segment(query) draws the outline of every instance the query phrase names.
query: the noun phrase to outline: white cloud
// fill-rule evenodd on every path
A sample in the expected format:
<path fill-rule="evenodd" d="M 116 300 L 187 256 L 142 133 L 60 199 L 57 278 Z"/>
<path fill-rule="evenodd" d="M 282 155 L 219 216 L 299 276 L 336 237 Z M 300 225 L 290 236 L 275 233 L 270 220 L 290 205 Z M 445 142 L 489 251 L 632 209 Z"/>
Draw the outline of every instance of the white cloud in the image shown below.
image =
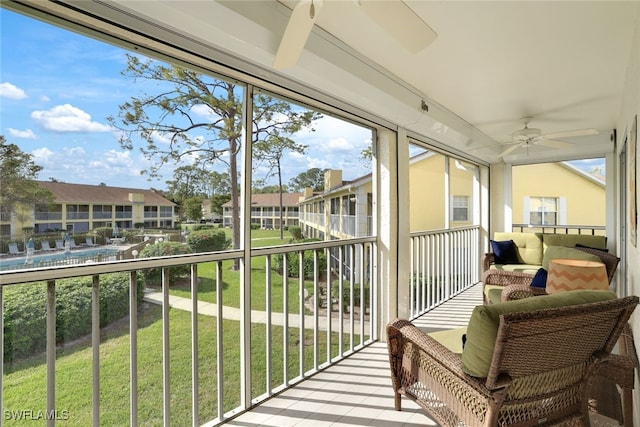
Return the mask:
<path fill-rule="evenodd" d="M 37 149 L 32 152 L 33 159 L 35 163 L 41 166 L 45 166 L 45 164 L 48 164 L 54 155 L 54 152 L 50 150 L 46 147 L 41 148 Z"/>
<path fill-rule="evenodd" d="M 207 118 L 215 117 L 214 111 L 208 106 L 204 104 L 197 104 L 193 106 L 190 109 L 195 115 Z"/>
<path fill-rule="evenodd" d="M 43 94 L 40 98 L 41 101 L 44 102 L 49 102 L 50 100 L 50 98 L 48 96 L 44 95 Z"/>
<path fill-rule="evenodd" d="M 31 116 L 39 125 L 48 130 L 59 132 L 107 132 L 112 130 L 111 127 L 91 120 L 91 115 L 80 109 L 69 104 L 65 104 L 56 106 L 48 110 L 37 110 L 32 112 Z"/>
<path fill-rule="evenodd" d="M 152 132 L 151 130 L 151 136 L 154 142 L 166 145 L 169 145 L 171 142 L 171 137 L 167 134 L 163 134 L 157 131 L 153 130 Z"/>
<path fill-rule="evenodd" d="M 24 90 L 19 88 L 12 84 L 7 82 L 2 82 L 4 83 L 0 83 L 0 97 L 3 97 L 12 99 L 19 100 L 27 98 L 27 96 Z"/>
<path fill-rule="evenodd" d="M 11 136 L 16 138 L 31 139 L 36 139 L 37 137 L 34 132 L 30 129 L 20 130 L 12 128 L 8 128 L 8 131 Z"/>

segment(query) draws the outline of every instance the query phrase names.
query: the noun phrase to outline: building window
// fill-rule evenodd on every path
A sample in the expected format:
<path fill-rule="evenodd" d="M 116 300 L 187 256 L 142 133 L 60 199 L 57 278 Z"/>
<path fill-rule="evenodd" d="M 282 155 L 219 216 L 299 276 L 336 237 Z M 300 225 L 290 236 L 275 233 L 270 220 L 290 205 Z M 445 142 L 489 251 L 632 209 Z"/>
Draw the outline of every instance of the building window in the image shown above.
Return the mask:
<path fill-rule="evenodd" d="M 452 198 L 452 204 L 451 202 L 452 210 L 451 215 L 452 221 L 469 221 L 469 214 L 470 196 L 457 196 L 453 195 Z"/>
<path fill-rule="evenodd" d="M 557 225 L 558 209 L 558 199 L 553 197 L 530 197 L 529 200 L 530 225 Z"/>

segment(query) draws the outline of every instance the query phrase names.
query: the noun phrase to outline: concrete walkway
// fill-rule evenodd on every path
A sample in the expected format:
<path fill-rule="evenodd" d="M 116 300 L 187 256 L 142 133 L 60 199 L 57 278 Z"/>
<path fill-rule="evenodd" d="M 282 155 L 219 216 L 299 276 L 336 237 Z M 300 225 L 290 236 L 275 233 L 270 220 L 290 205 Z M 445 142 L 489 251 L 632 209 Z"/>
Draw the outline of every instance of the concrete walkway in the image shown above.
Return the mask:
<path fill-rule="evenodd" d="M 191 312 L 192 308 L 192 299 L 169 295 L 169 307 Z M 217 304 L 203 301 L 198 301 L 198 314 L 213 316 L 217 316 Z M 155 304 L 162 305 L 163 301 L 163 297 L 162 292 L 151 289 L 145 289 L 144 294 L 144 301 Z M 241 312 L 239 308 L 224 306 L 222 308 L 222 317 L 226 319 L 239 321 L 241 317 Z M 251 310 L 251 323 L 267 323 L 267 313 L 263 311 Z M 271 312 L 271 325 L 284 326 L 285 314 L 278 312 Z M 304 315 L 304 325 L 305 329 L 313 329 L 316 320 L 314 315 Z M 300 315 L 296 314 L 289 314 L 288 319 L 288 323 L 290 327 L 299 327 L 300 323 Z M 317 321 L 319 330 L 327 331 L 327 319 L 326 315 L 319 315 Z M 337 333 L 338 323 L 338 313 L 333 313 L 331 329 Z M 343 320 L 343 331 L 347 333 L 350 329 L 350 320 L 346 314 Z M 357 334 L 360 329 L 360 319 L 354 319 L 354 330 Z M 369 321 L 365 319 L 364 326 L 365 335 L 369 330 Z"/>

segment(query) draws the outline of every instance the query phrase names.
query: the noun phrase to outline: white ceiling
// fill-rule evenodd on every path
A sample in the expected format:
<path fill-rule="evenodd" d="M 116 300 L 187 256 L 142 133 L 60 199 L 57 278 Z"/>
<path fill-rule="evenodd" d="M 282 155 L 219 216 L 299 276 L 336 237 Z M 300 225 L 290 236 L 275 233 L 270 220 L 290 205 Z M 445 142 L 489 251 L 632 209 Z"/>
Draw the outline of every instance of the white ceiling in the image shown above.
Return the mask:
<path fill-rule="evenodd" d="M 108 4 L 70 0 L 75 6 L 153 32 L 155 27 L 173 30 L 170 42 L 179 45 L 184 38 L 221 52 L 217 60 L 230 63 L 236 58 L 258 66 L 261 78 L 276 80 L 283 75 L 306 86 L 319 90 L 401 126 L 488 161 L 496 161 L 513 131 L 522 127 L 523 117 L 531 117 L 530 127 L 540 128 L 543 134 L 587 128 L 596 128 L 600 135 L 565 139 L 576 143 L 570 150 L 536 146 L 528 151 L 518 150 L 504 159 L 513 162 L 593 156 L 613 150 L 610 135 L 616 123 L 633 35 L 638 25 L 639 1 L 444 1 L 405 0 L 406 4 L 439 35 L 435 41 L 418 53 L 411 53 L 361 11 L 356 0 L 314 0 L 317 12 L 316 25 L 296 66 L 282 71 L 274 70 L 271 65 L 296 0 L 218 1 L 211 0 L 153 1 L 116 0 Z M 428 113 L 420 109 L 421 99 L 429 105 Z M 167 33 L 158 31 L 157 37 L 167 40 Z"/>

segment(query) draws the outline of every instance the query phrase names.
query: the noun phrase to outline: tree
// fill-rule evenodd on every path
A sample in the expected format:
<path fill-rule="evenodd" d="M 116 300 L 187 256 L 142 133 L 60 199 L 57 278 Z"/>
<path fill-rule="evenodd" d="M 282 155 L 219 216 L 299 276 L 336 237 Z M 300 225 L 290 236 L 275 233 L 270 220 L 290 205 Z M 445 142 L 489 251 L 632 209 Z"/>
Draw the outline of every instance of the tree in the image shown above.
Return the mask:
<path fill-rule="evenodd" d="M 258 187 L 254 186 L 258 183 L 254 183 L 253 191 L 252 189 L 253 194 L 270 194 L 279 193 L 281 189 L 278 185 L 267 185 L 260 187 Z M 282 186 L 282 192 L 287 192 L 288 190 L 287 184 Z"/>
<path fill-rule="evenodd" d="M 304 128 L 309 128 L 314 131 L 311 126 L 314 121 L 322 117 L 320 113 L 300 108 L 295 108 L 291 104 L 266 95 L 259 92 L 256 97 L 259 104 L 266 108 L 262 108 L 259 115 L 254 113 L 253 156 L 260 161 L 265 162 L 269 168 L 266 178 L 275 175 L 278 183 L 280 222 L 280 238 L 283 239 L 284 228 L 283 217 L 283 203 L 282 160 L 286 152 L 305 154 L 308 146 L 296 142 L 290 137 Z M 256 132 L 260 127 L 262 123 L 262 132 Z"/>
<path fill-rule="evenodd" d="M 32 206 L 36 204 L 50 204 L 54 202 L 55 197 L 49 190 L 41 188 L 36 181 L 37 175 L 43 168 L 37 165 L 33 162 L 31 154 L 22 152 L 18 146 L 14 144 L 7 143 L 4 136 L 0 135 L 0 206 L 3 214 L 14 214 L 18 213 L 18 206 L 22 205 L 27 206 Z"/>
<path fill-rule="evenodd" d="M 295 177 L 289 180 L 289 189 L 293 192 L 302 192 L 306 188 L 310 188 L 314 191 L 324 191 L 324 175 L 329 169 L 312 168 L 307 171 L 299 174 Z"/>
<path fill-rule="evenodd" d="M 226 195 L 230 194 L 230 186 L 231 188 L 230 178 L 228 173 L 220 173 L 215 171 L 211 171 L 208 175 L 208 194 L 211 198 L 215 195 Z"/>
<path fill-rule="evenodd" d="M 215 194 L 210 198 L 211 206 L 211 212 L 218 215 L 223 216 L 223 205 L 231 200 L 230 195 L 226 194 Z"/>
<path fill-rule="evenodd" d="M 239 247 L 240 237 L 238 162 L 237 156 L 241 149 L 243 130 L 242 87 L 232 82 L 213 78 L 179 66 L 165 64 L 127 54 L 127 66 L 122 75 L 136 81 L 153 83 L 154 93 L 144 93 L 120 105 L 117 120 L 114 116 L 108 118 L 109 124 L 121 130 L 120 144 L 131 151 L 134 147 L 134 136 L 142 139 L 141 153 L 155 162 L 146 173 L 151 177 L 158 177 L 162 167 L 169 163 L 191 165 L 208 170 L 213 163 L 222 162 L 228 166 L 232 207 L 233 237 L 234 247 Z M 314 113 L 295 111 L 290 103 L 259 93 L 253 100 L 253 141 L 260 141 L 271 135 L 287 135 L 309 124 Z"/>
<path fill-rule="evenodd" d="M 139 136 L 144 144 L 139 148 L 145 157 L 156 162 L 145 173 L 152 177 L 158 177 L 162 167 L 169 163 L 178 164 L 184 163 L 205 169 L 215 162 L 223 162 L 228 166 L 231 179 L 231 192 L 234 247 L 238 248 L 240 243 L 238 176 L 237 155 L 240 151 L 242 134 L 242 109 L 241 88 L 230 82 L 206 77 L 194 71 L 177 66 L 172 66 L 127 54 L 127 68 L 121 73 L 135 81 L 152 82 L 156 91 L 151 94 L 144 93 L 119 106 L 118 120 L 114 117 L 107 118 L 111 124 L 122 131 L 120 141 L 121 147 L 132 150 L 134 146 L 133 136 Z"/>
<path fill-rule="evenodd" d="M 184 212 L 187 218 L 191 220 L 198 221 L 202 218 L 202 201 L 203 201 L 202 197 L 190 197 L 185 200 L 184 205 Z"/>

